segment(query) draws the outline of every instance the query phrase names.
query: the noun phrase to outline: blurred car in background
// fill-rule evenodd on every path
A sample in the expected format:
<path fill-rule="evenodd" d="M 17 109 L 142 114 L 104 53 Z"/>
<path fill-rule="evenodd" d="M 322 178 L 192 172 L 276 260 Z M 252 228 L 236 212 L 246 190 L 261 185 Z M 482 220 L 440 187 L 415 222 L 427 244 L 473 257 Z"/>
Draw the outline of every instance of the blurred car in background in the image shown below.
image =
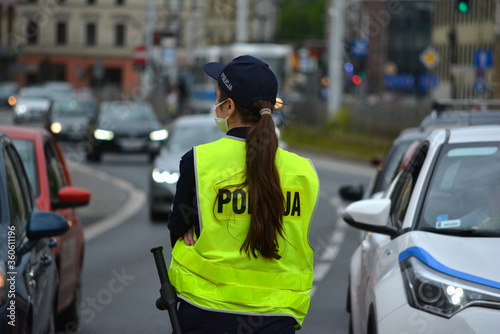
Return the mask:
<path fill-rule="evenodd" d="M 347 307 L 351 317 L 351 333 L 420 333 L 424 332 L 443 333 L 496 333 L 500 327 L 500 260 L 496 255 L 500 250 L 500 125 L 436 129 L 418 145 L 410 161 L 389 187 L 382 197 L 354 202 L 345 209 L 344 220 L 353 227 L 369 232 L 352 256 L 350 266 Z"/>
<path fill-rule="evenodd" d="M 500 124 L 500 110 L 495 110 L 500 107 L 500 100 L 461 100 L 446 99 L 436 101 L 433 106 L 433 111 L 423 120 L 418 128 L 411 128 L 403 130 L 395 140 L 387 151 L 382 159 L 374 159 L 373 163 L 377 166 L 377 173 L 365 193 L 362 184 L 343 185 L 339 190 L 341 198 L 347 201 L 355 201 L 365 198 L 373 198 L 380 197 L 399 172 L 405 163 L 405 155 L 412 146 L 423 139 L 430 131 L 440 128 L 450 128 L 468 126 L 481 125 Z"/>
<path fill-rule="evenodd" d="M 18 124 L 27 122 L 42 121 L 49 108 L 52 96 L 46 89 L 40 86 L 31 86 L 29 87 L 25 87 L 20 89 L 14 105 L 12 105 L 14 113 L 13 114 L 13 123 Z"/>
<path fill-rule="evenodd" d="M 176 189 L 177 181 L 179 177 L 179 163 L 182 156 L 194 146 L 199 145 L 217 140 L 224 136 L 215 123 L 213 116 L 206 114 L 193 115 L 181 116 L 174 121 L 170 130 L 168 139 L 163 144 L 158 155 L 154 160 L 149 182 L 149 209 L 150 217 L 151 221 L 160 220 L 166 221 Z"/>
<path fill-rule="evenodd" d="M 90 121 L 87 136 L 87 159 L 95 162 L 100 161 L 102 154 L 106 152 L 125 153 L 147 153 L 151 162 L 157 154 L 160 148 L 161 142 L 167 138 L 168 132 L 161 124 L 151 105 L 146 102 L 137 102 L 117 100 L 102 102 L 99 108 L 98 114 Z"/>
<path fill-rule="evenodd" d="M 417 143 L 424 139 L 427 133 L 421 131 L 417 128 L 411 128 L 402 131 L 398 137 L 394 141 L 381 160 L 372 162 L 377 165 L 377 170 L 375 175 L 365 193 L 363 184 L 353 184 L 345 185 L 339 188 L 339 193 L 342 199 L 349 201 L 357 201 L 363 198 L 376 198 L 380 197 L 397 175 L 399 172 L 404 159 L 405 153 L 414 143 Z"/>
<path fill-rule="evenodd" d="M 2 217 L 0 221 L 0 333 L 55 333 L 55 308 L 59 284 L 59 276 L 52 248 L 57 244 L 51 238 L 65 233 L 69 227 L 68 221 L 58 214 L 51 212 L 41 211 L 37 208 L 28 178 L 23 163 L 10 139 L 5 134 L 0 134 L 0 206 Z"/>
<path fill-rule="evenodd" d="M 69 97 L 74 94 L 74 89 L 71 83 L 64 81 L 47 81 L 43 83 L 42 87 L 51 92 L 51 94 L 55 96 L 60 95 L 58 96 L 64 95 L 67 97 Z"/>
<path fill-rule="evenodd" d="M 59 274 L 59 287 L 57 295 L 57 324 L 63 328 L 66 322 L 78 323 L 79 317 L 79 306 L 81 302 L 81 283 L 83 263 L 84 239 L 82 227 L 74 208 L 83 206 L 88 204 L 90 199 L 90 193 L 86 190 L 78 188 L 72 186 L 70 175 L 63 155 L 56 140 L 45 130 L 41 128 L 0 125 L 0 131 L 10 137 L 16 148 L 24 164 L 33 192 L 37 205 L 40 210 L 57 212 L 70 222 L 70 227 L 67 233 L 56 238 L 57 245 L 54 249 L 55 261 Z"/>
<path fill-rule="evenodd" d="M 87 134 L 89 122 L 97 113 L 97 106 L 93 101 L 74 98 L 58 98 L 53 100 L 44 119 L 44 126 L 56 139 L 79 140 L 83 140 Z"/>
<path fill-rule="evenodd" d="M 19 89 L 19 85 L 15 82 L 11 81 L 6 81 L 8 82 L 1 82 L 0 85 L 0 105 L 3 106 L 10 106 L 15 103 L 15 96 L 16 96 Z"/>

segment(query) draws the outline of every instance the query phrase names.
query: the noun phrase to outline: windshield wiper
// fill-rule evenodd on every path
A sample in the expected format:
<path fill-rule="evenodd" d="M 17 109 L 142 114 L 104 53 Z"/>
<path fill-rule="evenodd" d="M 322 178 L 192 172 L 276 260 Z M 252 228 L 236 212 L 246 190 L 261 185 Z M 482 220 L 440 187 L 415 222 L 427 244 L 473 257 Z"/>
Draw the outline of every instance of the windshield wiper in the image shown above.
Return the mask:
<path fill-rule="evenodd" d="M 476 229 L 440 229 L 428 227 L 422 227 L 417 230 L 447 235 L 452 235 L 468 237 L 500 237 L 500 231 L 496 230 Z"/>

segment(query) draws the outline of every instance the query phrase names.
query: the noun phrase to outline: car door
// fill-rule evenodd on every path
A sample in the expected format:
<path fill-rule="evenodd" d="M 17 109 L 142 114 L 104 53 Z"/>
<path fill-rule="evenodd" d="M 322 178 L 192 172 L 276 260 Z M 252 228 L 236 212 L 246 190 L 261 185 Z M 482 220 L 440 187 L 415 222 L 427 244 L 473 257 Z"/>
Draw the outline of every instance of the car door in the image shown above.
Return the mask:
<path fill-rule="evenodd" d="M 395 237 L 390 236 L 377 233 L 369 233 L 361 244 L 361 283 L 358 289 L 358 302 L 366 307 L 360 309 L 362 319 L 368 319 L 371 305 L 376 305 L 377 303 L 375 290 L 378 283 L 399 265 L 397 259 L 399 252 L 394 241 Z M 391 200 L 390 218 L 386 225 L 395 229 L 401 233 L 405 232 L 402 228 L 410 200 L 428 150 L 428 142 L 423 142 L 418 147 L 407 165 L 397 178 L 395 182 L 388 191 L 388 195 Z"/>
<path fill-rule="evenodd" d="M 52 251 L 48 245 L 47 240 L 29 241 L 26 236 L 26 231 L 29 219 L 35 207 L 28 179 L 21 161 L 11 143 L 3 146 L 5 162 L 11 225 L 15 229 L 17 262 L 16 267 L 16 288 L 16 304 L 23 306 L 26 310 L 31 309 L 32 319 L 24 318 L 23 325 L 30 326 L 35 334 L 53 326 L 53 317 L 54 305 L 58 280 L 57 271 L 54 264 Z M 31 242 L 33 247 L 24 248 Z"/>
<path fill-rule="evenodd" d="M 66 306 L 71 300 L 73 296 L 73 291 L 77 282 L 79 271 L 79 263 L 80 261 L 78 251 L 79 243 L 77 224 L 80 224 L 76 219 L 74 208 L 58 209 L 57 212 L 70 221 L 72 225 L 67 233 L 57 238 L 58 242 L 57 251 L 57 258 L 60 275 L 60 286 L 58 298 L 58 305 Z M 50 138 L 46 138 L 44 142 L 44 153 L 47 166 L 47 173 L 51 202 L 59 202 L 58 193 L 60 189 L 68 185 L 68 180 L 62 163 L 55 146 Z"/>

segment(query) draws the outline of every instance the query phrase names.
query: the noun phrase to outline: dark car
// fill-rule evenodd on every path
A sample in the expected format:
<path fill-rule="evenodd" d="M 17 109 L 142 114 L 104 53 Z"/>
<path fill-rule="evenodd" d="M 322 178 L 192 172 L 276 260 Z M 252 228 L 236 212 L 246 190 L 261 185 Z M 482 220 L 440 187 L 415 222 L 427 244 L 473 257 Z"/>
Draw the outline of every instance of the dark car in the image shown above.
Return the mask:
<path fill-rule="evenodd" d="M 72 98 L 65 98 L 57 98 L 52 101 L 44 120 L 44 127 L 53 134 L 52 135 L 58 139 L 77 140 L 82 140 L 86 137 L 90 120 L 97 114 L 97 105 L 91 100 Z"/>
<path fill-rule="evenodd" d="M 213 116 L 206 114 L 192 115 L 179 117 L 172 125 L 168 138 L 161 147 L 159 154 L 154 161 L 152 170 L 150 175 L 149 204 L 150 216 L 151 220 L 166 220 L 174 196 L 179 175 L 179 163 L 182 156 L 194 146 L 199 145 L 220 139 L 224 134 L 219 130 L 214 121 Z"/>
<path fill-rule="evenodd" d="M 69 225 L 66 219 L 57 213 L 38 210 L 23 163 L 10 139 L 5 134 L 0 134 L 1 149 L 0 154 L 0 210 L 1 214 L 0 229 L 0 333 L 55 333 L 55 308 L 59 283 L 59 277 L 52 248 L 56 246 L 56 242 L 52 237 L 64 234 L 68 230 Z"/>
<path fill-rule="evenodd" d="M 69 230 L 62 236 L 56 237 L 57 245 L 54 249 L 55 260 L 59 273 L 60 282 L 57 299 L 57 317 L 56 321 L 59 328 L 64 328 L 70 321 L 74 327 L 79 323 L 79 304 L 81 300 L 81 289 L 84 242 L 83 229 L 74 208 L 83 206 L 88 204 L 90 199 L 90 193 L 86 190 L 78 188 L 72 186 L 71 178 L 63 155 L 57 141 L 44 128 L 0 125 L 0 131 L 11 138 L 23 162 L 30 181 L 37 206 L 40 210 L 49 211 L 54 211 L 60 214 L 71 223 Z M 60 201 L 63 195 L 64 200 Z"/>
<path fill-rule="evenodd" d="M 168 132 L 163 127 L 150 104 L 145 102 L 117 101 L 109 101 L 101 103 L 98 113 L 92 120 L 89 125 L 89 131 L 87 135 L 87 159 L 91 161 L 100 161 L 102 154 L 106 152 L 127 153 L 147 153 L 151 162 L 158 152 L 162 141 L 167 138 Z"/>

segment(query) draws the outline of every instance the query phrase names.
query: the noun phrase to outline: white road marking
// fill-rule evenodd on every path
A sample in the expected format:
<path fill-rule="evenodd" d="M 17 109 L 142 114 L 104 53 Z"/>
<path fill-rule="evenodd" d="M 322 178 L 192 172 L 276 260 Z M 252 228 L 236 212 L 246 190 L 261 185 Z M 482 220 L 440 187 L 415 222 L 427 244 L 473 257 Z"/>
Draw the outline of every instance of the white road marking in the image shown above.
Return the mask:
<path fill-rule="evenodd" d="M 339 251 L 340 251 L 340 247 L 337 245 L 328 245 L 324 252 L 323 253 L 320 258 L 321 261 L 331 261 L 335 260 L 337 256 Z"/>
<path fill-rule="evenodd" d="M 86 242 L 87 242 L 111 229 L 123 224 L 126 220 L 138 212 L 143 206 L 146 200 L 146 196 L 145 192 L 136 188 L 128 182 L 122 179 L 117 178 L 101 171 L 97 171 L 83 165 L 78 165 L 73 167 L 75 169 L 90 176 L 98 178 L 126 192 L 127 194 L 127 200 L 118 210 L 84 229 L 84 237 Z"/>
<path fill-rule="evenodd" d="M 332 266 L 333 262 L 337 257 L 345 237 L 345 233 L 346 225 L 341 217 L 344 207 L 341 200 L 336 197 L 332 197 L 328 200 L 339 216 L 334 229 L 327 239 L 327 241 L 320 245 L 322 247 L 322 251 L 320 255 L 315 258 L 319 259 L 314 263 L 314 271 L 313 286 L 310 292 L 310 297 L 312 298 L 317 290 L 317 286 L 329 272 Z"/>
<path fill-rule="evenodd" d="M 320 281 L 323 279 L 330 269 L 331 266 L 330 263 L 321 263 L 317 265 L 316 265 L 314 269 L 314 281 Z"/>

